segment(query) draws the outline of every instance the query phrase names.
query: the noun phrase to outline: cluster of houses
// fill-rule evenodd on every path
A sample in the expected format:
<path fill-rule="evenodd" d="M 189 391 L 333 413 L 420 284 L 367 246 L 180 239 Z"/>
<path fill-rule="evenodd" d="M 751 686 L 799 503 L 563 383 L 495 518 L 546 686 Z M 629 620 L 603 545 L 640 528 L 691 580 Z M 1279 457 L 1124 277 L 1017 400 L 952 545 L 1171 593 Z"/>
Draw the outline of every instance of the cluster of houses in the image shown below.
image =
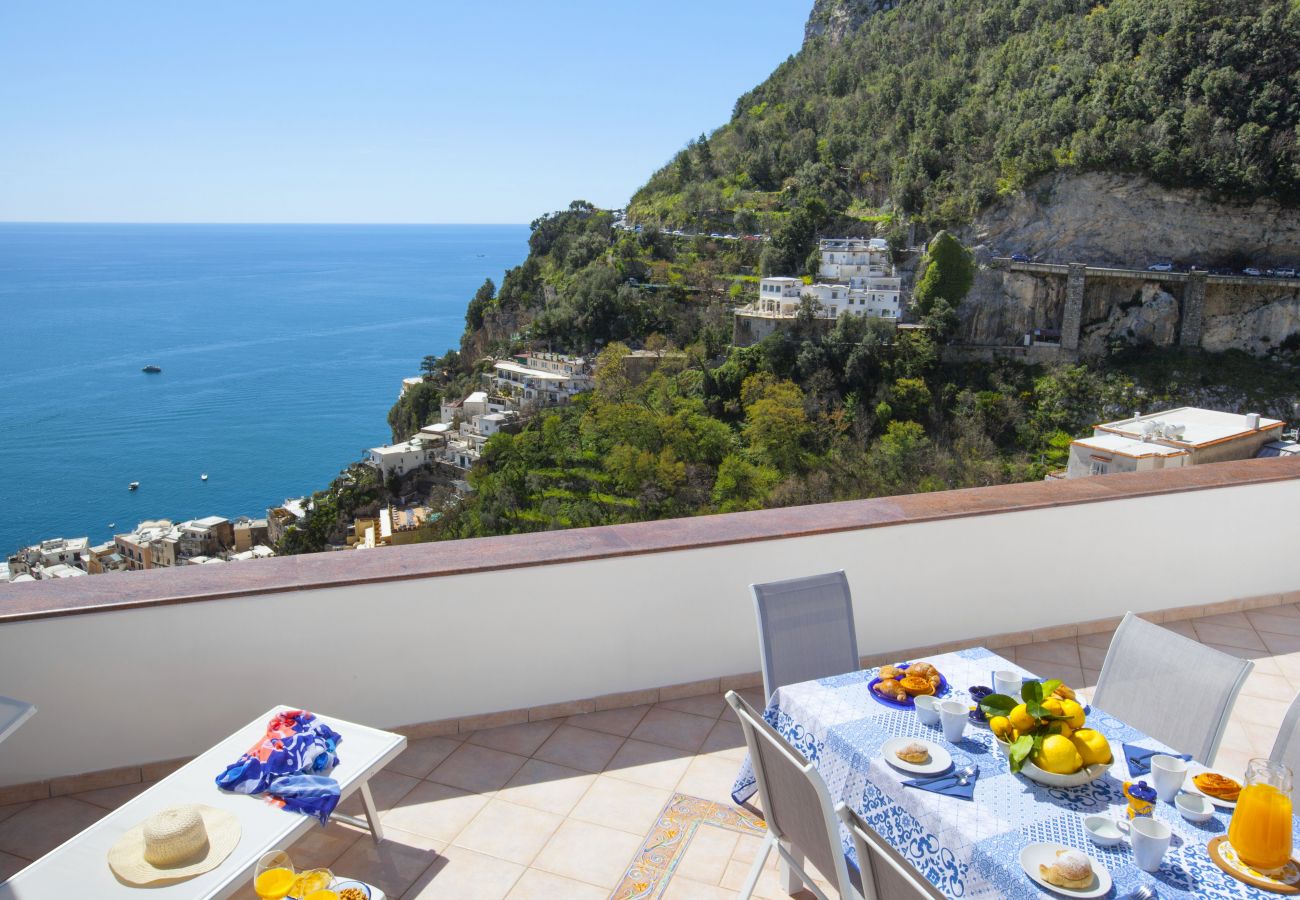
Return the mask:
<path fill-rule="evenodd" d="M 369 449 L 365 460 L 386 478 L 403 476 L 418 470 L 443 464 L 462 477 L 480 459 L 486 442 L 498 432 L 513 430 L 525 419 L 543 409 L 567 404 L 575 394 L 593 389 L 594 381 L 591 363 L 584 358 L 544 352 L 527 352 L 514 357 L 494 361 L 484 387 L 459 400 L 442 404 L 439 421 L 427 425 L 403 442 Z M 404 379 L 403 391 L 419 380 Z"/>
<path fill-rule="evenodd" d="M 815 319 L 830 323 L 842 315 L 877 318 L 898 323 L 902 313 L 901 280 L 896 271 L 885 239 L 838 238 L 820 240 L 819 247 L 821 258 L 817 280 L 810 284 L 798 277 L 766 277 L 759 280 L 759 298 L 734 311 L 733 344 L 747 346 L 782 328 L 797 318 L 806 301 L 812 302 L 812 314 Z"/>
<path fill-rule="evenodd" d="M 165 519 L 143 521 L 131 532 L 114 535 L 113 540 L 92 546 L 87 537 L 50 539 L 22 549 L 8 558 L 6 572 L 0 572 L 0 580 L 22 582 L 179 566 L 235 562 L 274 556 L 268 520 L 243 517 L 231 520 L 217 515 L 178 523 Z"/>

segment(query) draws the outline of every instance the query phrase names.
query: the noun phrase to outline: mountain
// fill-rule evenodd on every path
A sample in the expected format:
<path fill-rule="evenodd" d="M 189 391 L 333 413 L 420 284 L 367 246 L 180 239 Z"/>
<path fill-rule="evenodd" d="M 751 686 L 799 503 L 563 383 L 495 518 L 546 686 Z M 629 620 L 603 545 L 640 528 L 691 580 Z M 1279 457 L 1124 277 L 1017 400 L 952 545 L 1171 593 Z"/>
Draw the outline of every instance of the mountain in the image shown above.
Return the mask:
<path fill-rule="evenodd" d="M 727 227 L 780 229 L 806 210 L 816 227 L 853 222 L 900 238 L 903 220 L 912 220 L 924 230 L 970 223 L 989 207 L 1030 194 L 1052 176 L 1098 173 L 1118 174 L 1165 188 L 1191 188 L 1223 202 L 1269 198 L 1293 206 L 1300 198 L 1300 2 L 1285 0 L 816 0 L 802 49 L 736 104 L 730 123 L 682 150 L 635 195 L 630 211 L 637 221 L 720 223 Z"/>

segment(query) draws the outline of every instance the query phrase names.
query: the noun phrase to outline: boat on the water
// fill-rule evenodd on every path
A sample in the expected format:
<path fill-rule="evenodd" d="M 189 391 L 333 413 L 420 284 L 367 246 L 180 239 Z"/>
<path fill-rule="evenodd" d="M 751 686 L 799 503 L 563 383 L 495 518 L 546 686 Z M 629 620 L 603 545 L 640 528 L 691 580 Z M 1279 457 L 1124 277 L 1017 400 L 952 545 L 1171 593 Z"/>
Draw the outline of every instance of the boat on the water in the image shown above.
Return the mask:
<path fill-rule="evenodd" d="M 130 491 L 135 491 L 139 489 L 140 483 L 137 481 L 130 482 L 128 487 Z"/>
<path fill-rule="evenodd" d="M 201 476 L 201 480 L 205 482 L 209 479 L 207 473 L 202 473 Z"/>
<path fill-rule="evenodd" d="M 161 367 L 156 365 L 151 364 L 143 367 L 141 372 L 152 374 L 162 373 Z"/>

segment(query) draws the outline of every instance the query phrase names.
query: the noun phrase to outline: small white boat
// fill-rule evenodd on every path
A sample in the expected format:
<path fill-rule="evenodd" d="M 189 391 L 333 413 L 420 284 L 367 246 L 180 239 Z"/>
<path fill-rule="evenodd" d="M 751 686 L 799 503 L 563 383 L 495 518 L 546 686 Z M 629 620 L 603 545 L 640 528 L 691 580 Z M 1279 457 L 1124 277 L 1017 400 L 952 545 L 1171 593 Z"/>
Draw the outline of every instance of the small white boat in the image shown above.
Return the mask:
<path fill-rule="evenodd" d="M 111 522 L 113 523 L 108 523 L 107 527 L 111 529 L 116 527 L 116 522 Z"/>
<path fill-rule="evenodd" d="M 205 482 L 209 479 L 207 473 L 202 473 L 201 476 L 201 480 Z"/>
<path fill-rule="evenodd" d="M 137 481 L 130 482 L 128 487 L 130 491 L 135 491 L 139 489 L 140 483 Z"/>

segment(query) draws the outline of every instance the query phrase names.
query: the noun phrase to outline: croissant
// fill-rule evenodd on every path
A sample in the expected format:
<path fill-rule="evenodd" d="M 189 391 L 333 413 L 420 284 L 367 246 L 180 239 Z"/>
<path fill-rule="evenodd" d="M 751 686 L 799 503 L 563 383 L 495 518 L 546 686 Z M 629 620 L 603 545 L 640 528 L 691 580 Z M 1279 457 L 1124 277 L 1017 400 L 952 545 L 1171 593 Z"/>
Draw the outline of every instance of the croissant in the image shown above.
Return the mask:
<path fill-rule="evenodd" d="M 880 681 L 875 687 L 874 690 L 882 695 L 896 700 L 900 702 L 904 701 L 908 695 L 897 680 L 893 679 L 888 679 Z"/>
<path fill-rule="evenodd" d="M 879 676 L 882 681 L 889 680 L 896 680 L 903 676 L 905 672 L 892 665 L 883 665 L 879 671 Z"/>
<path fill-rule="evenodd" d="M 938 671 L 930 662 L 918 662 L 910 665 L 908 671 L 909 674 L 922 676 L 927 678 L 932 675 L 937 675 Z"/>

